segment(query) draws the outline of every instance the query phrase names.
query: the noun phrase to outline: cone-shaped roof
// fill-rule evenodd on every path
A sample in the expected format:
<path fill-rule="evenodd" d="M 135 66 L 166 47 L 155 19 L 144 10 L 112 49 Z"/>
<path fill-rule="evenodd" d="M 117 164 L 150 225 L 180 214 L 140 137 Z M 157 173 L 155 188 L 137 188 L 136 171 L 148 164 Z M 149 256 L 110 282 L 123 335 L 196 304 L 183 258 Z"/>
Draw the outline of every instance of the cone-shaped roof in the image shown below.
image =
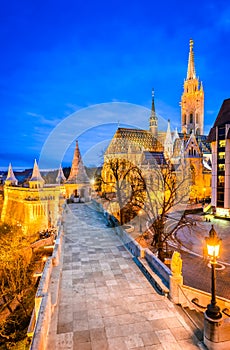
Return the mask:
<path fill-rule="evenodd" d="M 7 177 L 5 181 L 6 184 L 12 184 L 17 185 L 18 183 L 18 181 L 15 176 L 13 171 L 11 163 L 10 163 L 8 168 L 8 172 Z"/>
<path fill-rule="evenodd" d="M 40 172 L 36 159 L 35 159 L 32 175 L 30 180 L 28 181 L 33 182 L 43 182 L 43 183 L 45 182 L 40 173 Z"/>
<path fill-rule="evenodd" d="M 168 143 L 172 144 L 172 138 L 170 124 L 170 120 L 168 120 L 167 132 L 166 133 L 165 144 L 170 144 Z"/>
<path fill-rule="evenodd" d="M 56 180 L 57 183 L 60 183 L 66 181 L 66 178 L 63 172 L 63 170 L 61 166 L 62 165 L 60 165 L 58 173 Z"/>
<path fill-rule="evenodd" d="M 90 183 L 90 181 L 87 175 L 81 156 L 78 144 L 78 141 L 76 141 L 76 145 L 72 162 L 72 165 L 69 177 L 68 178 L 67 183 L 79 183 L 77 184 L 84 183 Z"/>
<path fill-rule="evenodd" d="M 187 76 L 187 80 L 194 79 L 196 78 L 195 67 L 194 60 L 193 43 L 194 43 L 192 39 L 190 39 L 190 48 L 188 62 Z"/>
<path fill-rule="evenodd" d="M 175 140 L 180 138 L 179 134 L 178 133 L 177 127 L 176 126 L 175 131 L 173 137 L 173 142 L 175 142 Z"/>

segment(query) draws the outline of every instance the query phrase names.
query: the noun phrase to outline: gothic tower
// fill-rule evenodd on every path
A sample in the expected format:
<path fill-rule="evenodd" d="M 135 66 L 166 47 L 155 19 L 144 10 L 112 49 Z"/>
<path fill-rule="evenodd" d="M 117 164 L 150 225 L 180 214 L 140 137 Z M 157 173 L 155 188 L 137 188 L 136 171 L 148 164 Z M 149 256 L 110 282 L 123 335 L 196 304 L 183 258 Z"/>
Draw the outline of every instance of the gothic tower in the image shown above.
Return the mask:
<path fill-rule="evenodd" d="M 157 137 L 158 129 L 158 119 L 156 115 L 155 109 L 154 96 L 154 91 L 152 88 L 152 104 L 151 115 L 149 119 L 149 129 L 151 133 L 152 133 L 154 137 Z"/>
<path fill-rule="evenodd" d="M 196 76 L 194 60 L 193 44 L 193 40 L 190 40 L 190 48 L 188 62 L 187 77 L 184 83 L 184 91 L 181 98 L 181 128 L 183 133 L 190 134 L 193 130 L 194 135 L 203 135 L 204 115 L 204 93 L 202 84 Z"/>

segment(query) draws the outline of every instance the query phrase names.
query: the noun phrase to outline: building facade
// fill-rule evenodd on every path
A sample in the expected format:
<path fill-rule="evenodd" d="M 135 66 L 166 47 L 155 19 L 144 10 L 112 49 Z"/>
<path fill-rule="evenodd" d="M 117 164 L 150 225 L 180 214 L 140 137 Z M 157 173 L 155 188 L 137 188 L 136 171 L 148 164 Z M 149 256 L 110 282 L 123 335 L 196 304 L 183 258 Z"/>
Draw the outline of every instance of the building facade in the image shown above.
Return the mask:
<path fill-rule="evenodd" d="M 41 174 L 37 162 L 35 160 L 32 174 L 27 184 L 19 186 L 10 163 L 7 176 L 4 186 L 4 199 L 1 217 L 1 221 L 9 224 L 20 225 L 24 232 L 36 232 L 56 225 L 62 209 L 62 205 L 66 198 L 71 198 L 73 202 L 78 201 L 85 202 L 91 200 L 91 187 L 90 182 L 86 173 L 77 141 L 76 144 L 70 174 L 67 181 L 60 166 L 55 184 L 46 184 Z"/>
<path fill-rule="evenodd" d="M 208 138 L 211 143 L 212 151 L 212 205 L 217 216 L 228 218 L 230 218 L 230 99 L 224 100 L 214 124 L 210 131 Z"/>

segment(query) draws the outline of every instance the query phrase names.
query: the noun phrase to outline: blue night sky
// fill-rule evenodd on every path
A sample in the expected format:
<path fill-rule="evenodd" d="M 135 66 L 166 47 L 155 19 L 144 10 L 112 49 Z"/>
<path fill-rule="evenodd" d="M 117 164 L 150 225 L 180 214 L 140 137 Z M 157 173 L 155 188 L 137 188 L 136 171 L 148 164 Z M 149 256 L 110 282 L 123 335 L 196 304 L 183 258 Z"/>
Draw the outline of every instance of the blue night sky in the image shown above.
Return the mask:
<path fill-rule="evenodd" d="M 0 169 L 6 168 L 11 161 L 13 168 L 32 167 L 35 157 L 38 161 L 43 148 L 47 154 L 47 167 L 58 166 L 60 162 L 68 164 L 68 151 L 73 141 L 78 138 L 81 152 L 85 159 L 86 165 L 95 164 L 98 155 L 116 130 L 118 124 L 148 128 L 149 111 L 145 110 L 151 107 L 151 88 L 155 89 L 155 104 L 157 114 L 165 120 L 171 119 L 172 129 L 177 126 L 180 131 L 180 109 L 179 104 L 183 88 L 183 82 L 186 77 L 190 38 L 194 39 L 195 65 L 197 75 L 203 83 L 205 95 L 205 134 L 209 131 L 224 99 L 230 98 L 230 63 L 230 5 L 229 1 L 161 1 L 89 1 L 69 0 L 57 1 L 29 0 L 19 1 L 1 1 L 0 22 L 1 62 L 0 67 L 0 107 L 1 129 Z M 52 154 L 54 159 L 49 158 L 46 140 L 50 135 L 54 135 Z M 60 153 L 57 147 L 64 144 Z M 67 119 L 68 128 L 64 127 Z M 71 161 L 73 154 L 69 151 Z"/>

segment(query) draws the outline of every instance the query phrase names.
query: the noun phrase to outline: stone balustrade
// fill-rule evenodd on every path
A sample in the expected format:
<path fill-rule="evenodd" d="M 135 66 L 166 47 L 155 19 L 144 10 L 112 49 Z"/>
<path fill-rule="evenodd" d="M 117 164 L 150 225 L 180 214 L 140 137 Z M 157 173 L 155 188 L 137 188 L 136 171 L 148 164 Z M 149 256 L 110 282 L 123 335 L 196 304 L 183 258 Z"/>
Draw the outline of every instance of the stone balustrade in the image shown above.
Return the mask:
<path fill-rule="evenodd" d="M 52 314 L 56 305 L 58 301 L 58 294 L 60 278 L 60 261 L 62 245 L 63 237 L 63 229 L 62 225 L 59 225 L 58 234 L 55 243 L 53 251 L 52 256 L 48 258 L 45 264 L 43 271 L 37 290 L 35 297 L 35 306 L 27 333 L 28 337 L 32 337 L 30 346 L 30 350 L 44 350 L 46 347 L 46 343 Z"/>

